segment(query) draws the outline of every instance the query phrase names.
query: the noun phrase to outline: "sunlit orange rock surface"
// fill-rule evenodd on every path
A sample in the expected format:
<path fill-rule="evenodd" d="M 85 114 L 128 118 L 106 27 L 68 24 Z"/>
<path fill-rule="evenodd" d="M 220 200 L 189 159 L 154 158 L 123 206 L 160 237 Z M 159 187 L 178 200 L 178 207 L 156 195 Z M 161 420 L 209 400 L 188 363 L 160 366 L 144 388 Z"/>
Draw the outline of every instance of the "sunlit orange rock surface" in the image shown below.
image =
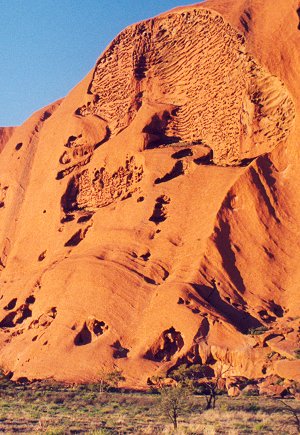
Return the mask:
<path fill-rule="evenodd" d="M 63 99 L 37 112 L 21 126 L 14 129 L 0 128 L 0 304 L 0 366 L 14 378 L 51 379 L 72 382 L 96 381 L 101 370 L 122 369 L 128 386 L 143 387 L 150 376 L 163 372 L 180 363 L 226 364 L 230 369 L 230 376 L 261 378 L 273 375 L 300 381 L 299 307 L 300 281 L 300 85 L 300 0 L 215 0 L 209 0 L 205 3 L 176 9 L 155 18 L 133 25 L 121 32 L 99 58 L 93 71 Z"/>

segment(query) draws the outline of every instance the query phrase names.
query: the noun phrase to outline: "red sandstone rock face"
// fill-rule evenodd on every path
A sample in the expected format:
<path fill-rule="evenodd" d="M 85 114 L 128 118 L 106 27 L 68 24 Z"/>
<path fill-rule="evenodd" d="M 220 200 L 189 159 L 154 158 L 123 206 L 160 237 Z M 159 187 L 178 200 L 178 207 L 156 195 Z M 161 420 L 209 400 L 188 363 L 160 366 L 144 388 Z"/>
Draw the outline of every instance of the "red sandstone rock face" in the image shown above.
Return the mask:
<path fill-rule="evenodd" d="M 5 145 L 8 141 L 12 135 L 15 129 L 14 127 L 0 127 L 0 152 L 2 151 Z M 20 147 L 23 145 L 19 145 Z"/>
<path fill-rule="evenodd" d="M 288 379 L 299 379 L 299 232 L 300 228 L 299 185 L 299 88 L 296 83 L 300 70 L 298 0 L 279 0 L 275 9 L 272 0 L 210 0 L 200 5 L 181 8 L 132 26 L 122 32 L 99 58 L 94 70 L 64 99 L 38 112 L 8 135 L 1 130 L 1 141 L 5 146 L 0 157 L 0 277 L 1 281 L 0 354 L 1 365 L 14 377 L 43 378 L 80 382 L 96 379 L 101 370 L 123 369 L 127 386 L 145 386 L 148 377 L 184 362 L 231 366 L 228 376 L 258 378 L 275 374 Z"/>

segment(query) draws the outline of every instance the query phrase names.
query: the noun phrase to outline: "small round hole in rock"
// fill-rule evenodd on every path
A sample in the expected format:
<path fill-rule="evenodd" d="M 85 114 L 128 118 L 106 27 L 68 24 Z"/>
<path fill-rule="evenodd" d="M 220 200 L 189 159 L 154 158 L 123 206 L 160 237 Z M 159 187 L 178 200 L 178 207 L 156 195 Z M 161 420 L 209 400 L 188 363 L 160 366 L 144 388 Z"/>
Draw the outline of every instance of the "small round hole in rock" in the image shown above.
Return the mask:
<path fill-rule="evenodd" d="M 29 295 L 31 296 L 27 297 L 26 302 L 28 304 L 33 304 L 35 301 L 35 297 L 33 295 Z"/>
<path fill-rule="evenodd" d="M 46 255 L 46 250 L 44 251 L 39 255 L 38 260 L 39 261 L 43 261 L 45 259 Z"/>
<path fill-rule="evenodd" d="M 149 251 L 144 254 L 140 255 L 140 259 L 141 257 L 144 261 L 148 261 L 151 255 L 151 254 Z"/>
<path fill-rule="evenodd" d="M 23 143 L 21 142 L 17 144 L 16 145 L 15 147 L 16 151 L 17 151 L 21 149 L 23 145 Z"/>
<path fill-rule="evenodd" d="M 9 311 L 15 308 L 17 302 L 17 298 L 13 298 L 4 308 L 4 310 Z"/>

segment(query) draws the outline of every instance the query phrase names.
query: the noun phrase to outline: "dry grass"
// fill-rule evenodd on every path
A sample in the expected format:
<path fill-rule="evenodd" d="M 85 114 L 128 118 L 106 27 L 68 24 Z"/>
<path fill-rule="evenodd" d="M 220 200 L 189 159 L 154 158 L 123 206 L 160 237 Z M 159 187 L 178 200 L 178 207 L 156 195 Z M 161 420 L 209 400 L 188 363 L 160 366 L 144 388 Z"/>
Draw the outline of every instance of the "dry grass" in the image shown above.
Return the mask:
<path fill-rule="evenodd" d="M 100 394 L 96 386 L 85 386 L 70 388 L 54 385 L 17 386 L 11 383 L 4 383 L 0 391 L 0 433 L 27 433 L 64 434 L 79 433 L 102 434 L 173 434 L 172 426 L 161 412 L 158 395 L 137 393 L 119 393 Z M 290 416 L 283 410 L 283 406 L 278 400 L 254 397 L 229 398 L 225 396 L 220 396 L 215 410 L 203 411 L 205 403 L 205 397 L 195 396 L 191 400 L 189 409 L 180 416 L 178 434 L 201 434 L 205 435 L 224 434 L 228 435 L 245 434 L 264 434 L 289 435 L 297 433 Z M 290 403 L 300 411 L 300 403 L 289 399 Z"/>

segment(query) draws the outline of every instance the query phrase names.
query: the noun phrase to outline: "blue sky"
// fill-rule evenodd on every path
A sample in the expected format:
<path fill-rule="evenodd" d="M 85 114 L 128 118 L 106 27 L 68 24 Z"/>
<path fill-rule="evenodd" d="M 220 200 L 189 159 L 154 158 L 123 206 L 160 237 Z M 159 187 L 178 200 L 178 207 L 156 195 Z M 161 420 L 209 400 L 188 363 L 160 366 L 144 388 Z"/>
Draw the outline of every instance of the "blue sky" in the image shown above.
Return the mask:
<path fill-rule="evenodd" d="M 0 15 L 1 19 L 0 34 L 0 126 L 19 125 L 36 110 L 66 95 L 87 73 L 94 65 L 98 57 L 110 41 L 126 26 L 177 6 L 196 3 L 192 0 L 0 0 Z"/>

